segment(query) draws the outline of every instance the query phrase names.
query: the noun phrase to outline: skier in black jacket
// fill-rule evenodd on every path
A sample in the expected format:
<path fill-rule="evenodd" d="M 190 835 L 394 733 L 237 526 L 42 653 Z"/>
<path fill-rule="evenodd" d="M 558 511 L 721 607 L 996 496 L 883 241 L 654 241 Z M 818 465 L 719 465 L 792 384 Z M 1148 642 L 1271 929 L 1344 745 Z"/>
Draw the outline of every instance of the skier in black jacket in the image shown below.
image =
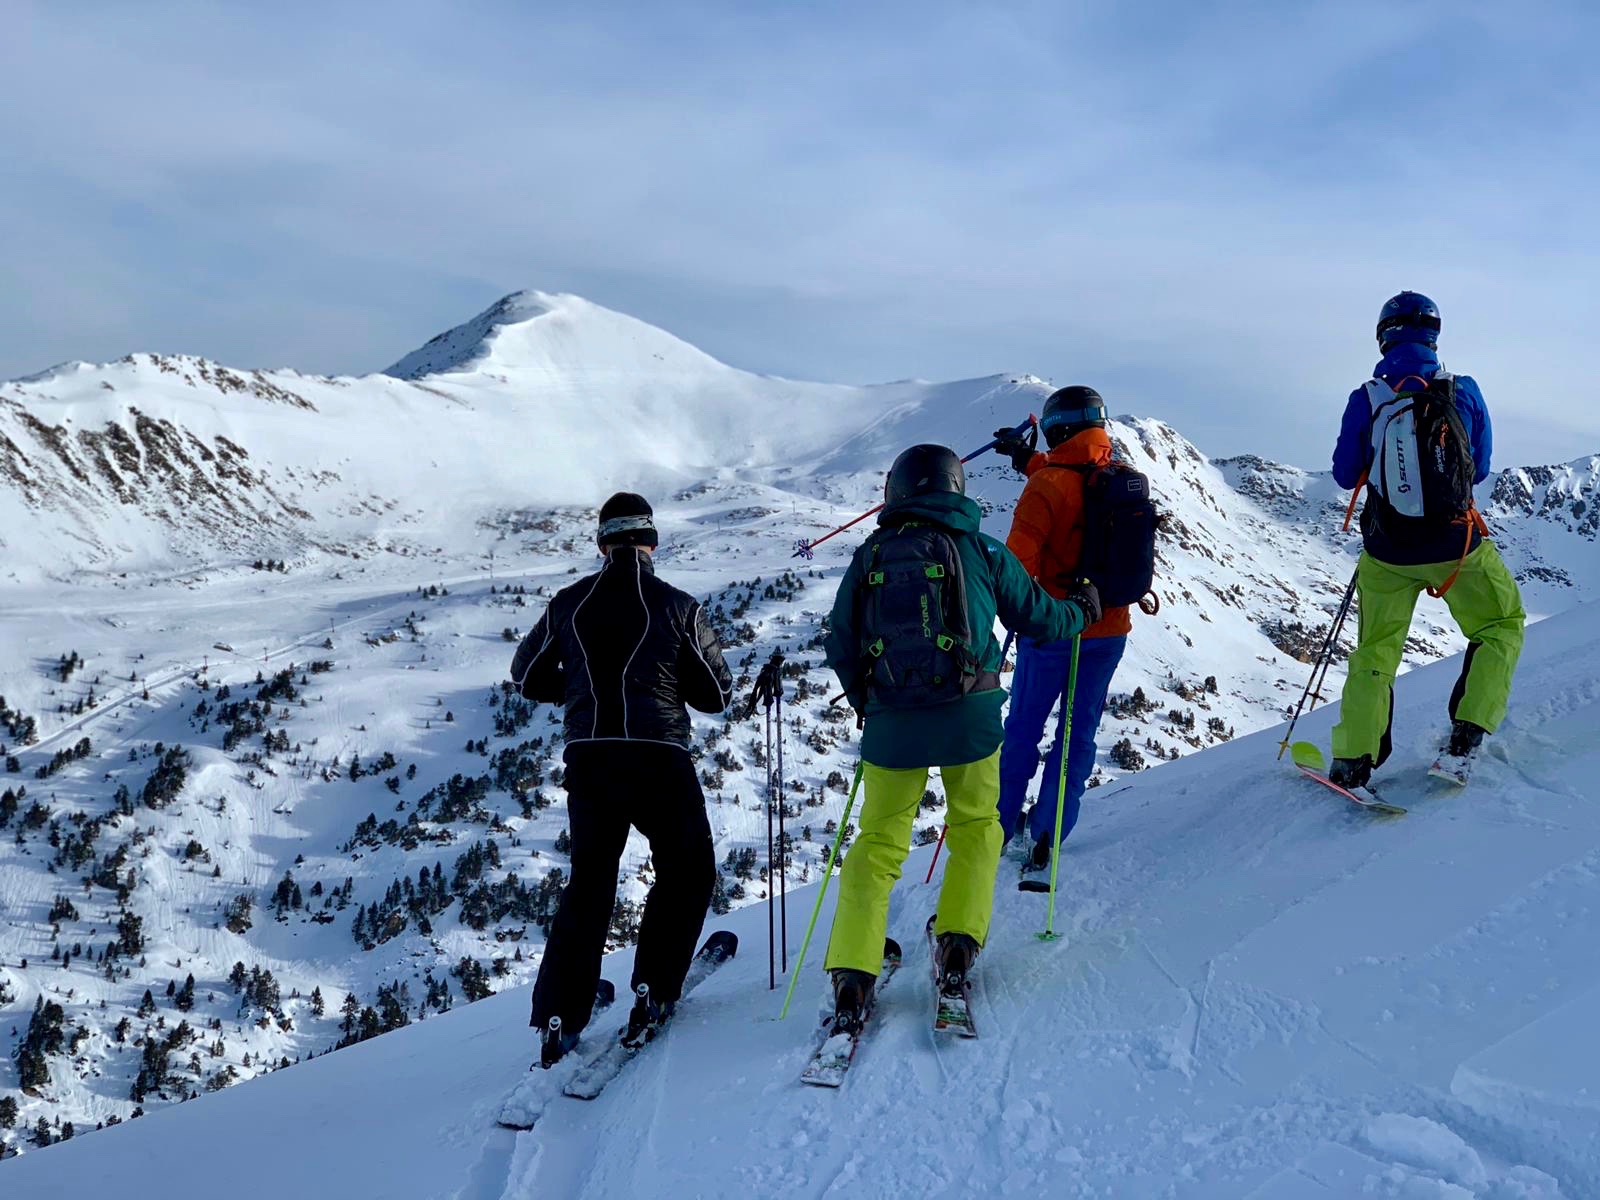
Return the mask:
<path fill-rule="evenodd" d="M 597 542 L 607 561 L 599 572 L 559 592 L 515 652 L 510 675 L 526 699 L 565 705 L 565 786 L 569 800 L 571 875 L 552 925 L 533 994 L 531 1024 L 541 1030 L 541 1063 L 550 1067 L 573 1047 L 591 1015 L 616 888 L 619 865 L 631 824 L 649 841 L 657 877 L 645 903 L 631 983 L 636 1000 L 624 1036 L 632 1042 L 645 1038 L 667 1016 L 678 998 L 701 931 L 715 879 L 714 851 L 702 791 L 687 749 L 692 731 L 685 705 L 707 713 L 722 712 L 732 696 L 732 678 L 698 601 L 656 578 L 650 557 L 658 542 L 650 505 L 637 494 L 617 493 L 600 509 Z"/>

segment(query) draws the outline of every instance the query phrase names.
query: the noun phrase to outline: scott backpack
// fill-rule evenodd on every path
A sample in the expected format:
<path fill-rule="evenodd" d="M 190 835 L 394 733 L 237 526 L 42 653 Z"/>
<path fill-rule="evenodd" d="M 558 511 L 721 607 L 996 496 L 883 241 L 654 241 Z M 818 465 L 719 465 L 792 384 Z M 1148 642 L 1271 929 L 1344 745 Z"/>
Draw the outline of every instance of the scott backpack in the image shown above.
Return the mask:
<path fill-rule="evenodd" d="M 1096 585 L 1103 607 L 1133 605 L 1151 593 L 1155 575 L 1155 543 L 1160 518 L 1150 494 L 1148 477 L 1123 462 L 1115 460 L 1106 465 L 1049 464 L 1080 472 L 1083 478 L 1083 546 L 1073 575 L 1086 577 Z"/>
<path fill-rule="evenodd" d="M 868 698 L 888 708 L 916 708 L 954 701 L 975 690 L 1000 685 L 995 673 L 980 671 L 968 622 L 965 577 L 954 536 L 940 528 L 918 523 L 877 530 L 867 544 L 864 576 L 858 599 L 860 652 Z"/>
<path fill-rule="evenodd" d="M 1475 467 L 1469 435 L 1456 407 L 1454 376 L 1441 372 L 1430 381 L 1414 376 L 1402 380 L 1397 390 L 1377 378 L 1366 383 L 1366 391 L 1372 407 L 1372 463 L 1367 482 L 1391 515 L 1435 525 L 1459 521 L 1472 510 Z"/>

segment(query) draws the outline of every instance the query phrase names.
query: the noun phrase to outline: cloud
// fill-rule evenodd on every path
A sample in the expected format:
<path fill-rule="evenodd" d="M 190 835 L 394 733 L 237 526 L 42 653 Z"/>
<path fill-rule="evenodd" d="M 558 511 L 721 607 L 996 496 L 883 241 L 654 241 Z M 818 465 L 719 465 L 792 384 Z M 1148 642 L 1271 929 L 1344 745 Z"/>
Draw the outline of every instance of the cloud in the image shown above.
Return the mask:
<path fill-rule="evenodd" d="M 573 290 L 662 325 L 741 367 L 827 379 L 967 376 L 1009 369 L 1098 384 L 1118 409 L 1165 415 L 1214 453 L 1250 449 L 1321 466 L 1343 396 L 1370 366 L 1375 308 L 1400 286 L 1428 289 L 1445 308 L 1447 361 L 1480 377 L 1496 412 L 1502 458 L 1549 459 L 1600 447 L 1600 424 L 1568 380 L 1590 339 L 1597 247 L 1590 217 L 1598 92 L 1582 60 L 1598 24 L 1584 7 L 1396 4 L 1187 6 L 924 5 L 596 5 L 563 17 L 512 4 L 140 8 L 23 6 L 22 36 L 4 55 L 0 102 L 28 116 L 0 133 L 0 152 L 26 183 L 0 192 L 0 222 L 23 231 L 0 306 L 0 376 L 66 357 L 111 357 L 138 347 L 183 349 L 242 364 L 373 370 L 515 286 Z M 1537 396 L 1538 420 L 1516 419 Z"/>

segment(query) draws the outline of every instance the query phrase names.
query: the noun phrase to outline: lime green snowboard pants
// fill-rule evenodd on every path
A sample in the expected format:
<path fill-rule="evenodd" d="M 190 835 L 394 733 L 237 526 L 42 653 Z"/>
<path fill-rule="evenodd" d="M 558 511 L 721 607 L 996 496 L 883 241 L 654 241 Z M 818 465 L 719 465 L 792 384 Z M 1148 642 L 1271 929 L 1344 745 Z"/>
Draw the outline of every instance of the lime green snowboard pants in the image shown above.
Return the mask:
<path fill-rule="evenodd" d="M 928 768 L 891 769 L 865 763 L 863 777 L 865 792 L 858 834 L 845 859 L 840 878 L 839 897 L 825 962 L 827 969 L 854 968 L 876 975 L 881 968 L 890 894 L 908 854 L 915 816 L 927 786 Z M 940 768 L 947 799 L 946 865 L 934 930 L 967 933 L 983 945 L 991 919 L 995 878 L 1003 842 L 997 807 L 999 791 L 999 750 L 982 760 Z"/>
<path fill-rule="evenodd" d="M 1406 566 L 1384 563 L 1363 552 L 1358 565 L 1359 626 L 1358 645 L 1349 661 L 1339 722 L 1331 735 L 1334 757 L 1357 758 L 1367 754 L 1380 764 L 1387 756 L 1392 709 L 1392 684 L 1402 656 L 1417 599 L 1425 587 L 1442 585 L 1457 565 L 1452 562 Z M 1451 698 L 1450 715 L 1493 732 L 1505 717 L 1513 675 L 1523 644 L 1525 617 L 1519 589 L 1493 543 L 1486 539 L 1463 561 L 1458 577 L 1443 598 L 1469 643 L 1462 672 Z"/>

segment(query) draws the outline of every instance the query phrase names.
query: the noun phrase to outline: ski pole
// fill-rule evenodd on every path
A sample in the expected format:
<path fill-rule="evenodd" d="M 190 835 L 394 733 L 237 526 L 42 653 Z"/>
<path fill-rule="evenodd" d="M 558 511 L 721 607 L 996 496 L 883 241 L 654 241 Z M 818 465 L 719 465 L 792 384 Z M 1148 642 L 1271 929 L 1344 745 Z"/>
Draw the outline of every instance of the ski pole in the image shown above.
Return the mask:
<path fill-rule="evenodd" d="M 948 830 L 948 824 L 941 826 L 941 832 L 924 882 L 927 884 L 931 882 Z M 1006 659 L 1015 637 L 1015 631 L 1008 630 L 1007 635 L 1002 647 L 1001 667 L 1003 671 Z"/>
<path fill-rule="evenodd" d="M 765 712 L 767 790 L 767 825 L 768 903 L 767 908 L 769 940 L 769 990 L 776 990 L 776 976 L 774 960 L 775 948 L 773 900 L 773 825 L 772 792 L 772 711 L 769 699 Z"/>
<path fill-rule="evenodd" d="M 1060 766 L 1056 807 L 1054 837 L 1046 927 L 1044 931 L 1036 936 L 1041 940 L 1048 941 L 1058 940 L 1060 936 L 1053 929 L 1062 836 L 1061 828 L 1064 814 L 1064 802 L 1072 722 L 1072 714 L 1079 663 L 1081 634 L 1073 639 L 1067 691 L 1064 699 L 1060 738 Z"/>
<path fill-rule="evenodd" d="M 1312 700 L 1312 710 L 1321 695 L 1321 687 L 1330 665 L 1337 637 L 1350 611 L 1357 589 L 1359 569 L 1358 565 L 1343 596 L 1341 603 L 1331 623 L 1323 644 L 1313 662 L 1311 675 L 1293 714 L 1277 756 L 1280 760 L 1290 745 L 1294 729 L 1308 699 L 1316 695 Z"/>
<path fill-rule="evenodd" d="M 766 781 L 768 920 L 769 934 L 769 990 L 776 990 L 776 938 L 773 907 L 775 881 L 774 877 L 775 861 L 773 836 L 774 768 L 773 746 L 774 700 L 778 703 L 778 789 L 781 793 L 782 679 L 781 675 L 784 659 L 781 650 L 775 650 L 758 674 L 751 694 L 750 709 L 752 714 L 757 703 L 763 704 L 765 715 L 765 755 Z M 782 841 L 782 813 L 779 817 L 779 840 Z M 784 940 L 786 964 L 786 929 Z"/>
<path fill-rule="evenodd" d="M 779 916 L 782 971 L 787 972 L 787 931 L 786 896 L 788 843 L 785 830 L 785 807 L 783 747 L 783 697 L 781 675 L 777 681 L 776 703 L 777 759 L 778 840 L 779 870 Z"/>
<path fill-rule="evenodd" d="M 846 806 L 826 864 L 824 877 L 797 957 L 796 968 L 792 975 L 778 1020 L 786 1017 L 830 881 L 834 866 L 863 776 L 863 763 L 858 761 Z"/>
<path fill-rule="evenodd" d="M 934 872 L 948 829 L 948 824 L 942 826 L 941 831 L 936 847 L 935 853 L 930 864 L 927 875 L 925 879 L 925 884 L 931 883 Z"/>
<path fill-rule="evenodd" d="M 881 503 L 814 540 L 798 539 L 793 556 L 809 560 L 813 559 L 816 547 L 882 510 L 886 505 Z M 963 464 L 994 448 L 1001 439 L 996 437 L 960 459 Z M 1020 436 L 1037 423 L 1037 417 L 1031 412 L 1027 419 L 1008 431 L 1008 435 Z"/>

